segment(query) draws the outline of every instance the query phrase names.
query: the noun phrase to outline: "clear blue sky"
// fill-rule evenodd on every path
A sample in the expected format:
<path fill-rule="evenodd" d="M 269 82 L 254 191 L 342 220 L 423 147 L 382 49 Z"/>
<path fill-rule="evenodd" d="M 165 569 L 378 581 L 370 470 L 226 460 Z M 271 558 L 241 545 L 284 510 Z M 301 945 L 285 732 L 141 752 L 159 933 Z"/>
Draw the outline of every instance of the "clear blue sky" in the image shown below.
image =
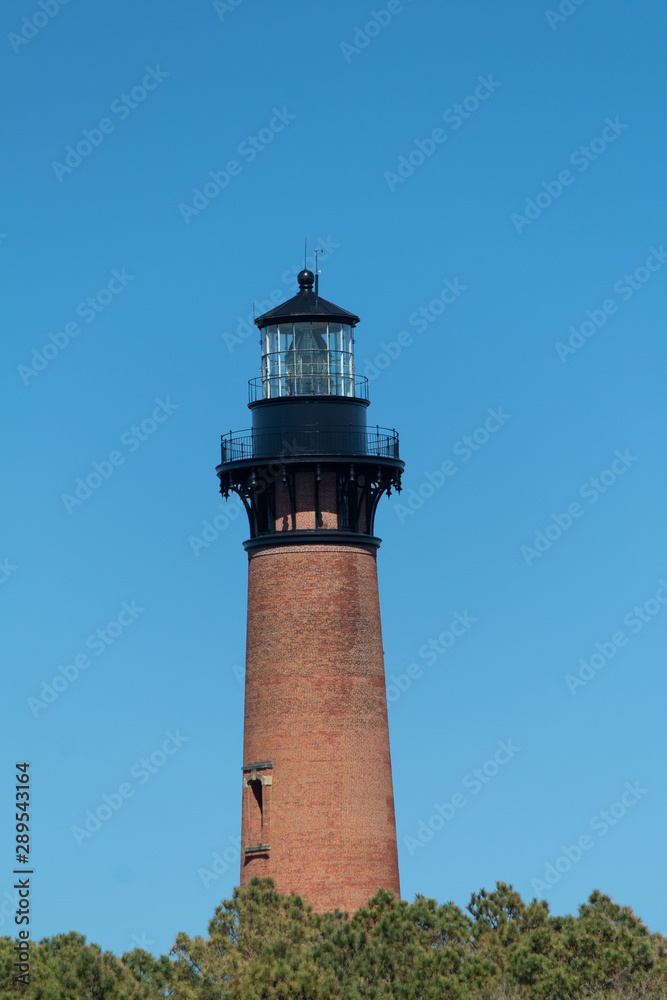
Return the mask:
<path fill-rule="evenodd" d="M 155 952 L 168 951 L 177 932 L 202 933 L 218 901 L 237 883 L 246 583 L 245 522 L 222 517 L 215 473 L 221 432 L 249 426 L 245 381 L 259 373 L 258 341 L 242 336 L 252 305 L 291 297 L 304 243 L 326 245 L 321 294 L 362 317 L 357 336 L 358 369 L 372 377 L 370 420 L 400 430 L 406 492 L 383 502 L 378 518 L 380 594 L 390 695 L 390 720 L 402 890 L 466 904 L 472 891 L 505 879 L 527 897 L 546 896 L 554 913 L 574 912 L 596 886 L 633 910 L 654 930 L 667 930 L 664 876 L 664 757 L 666 605 L 664 340 L 667 228 L 665 213 L 665 4 L 587 0 L 556 19 L 541 2 L 292 2 L 70 2 L 49 15 L 32 0 L 5 0 L 1 14 L 5 93 L 2 219 L 5 441 L 2 594 L 6 624 L 2 770 L 2 902 L 11 886 L 13 763 L 30 760 L 34 806 L 33 935 L 75 930 L 117 953 L 142 943 Z M 106 797 L 110 816 L 90 838 L 72 834 Z M 90 496 L 75 486 L 94 472 Z M 12 933 L 6 906 L 0 933 Z"/>

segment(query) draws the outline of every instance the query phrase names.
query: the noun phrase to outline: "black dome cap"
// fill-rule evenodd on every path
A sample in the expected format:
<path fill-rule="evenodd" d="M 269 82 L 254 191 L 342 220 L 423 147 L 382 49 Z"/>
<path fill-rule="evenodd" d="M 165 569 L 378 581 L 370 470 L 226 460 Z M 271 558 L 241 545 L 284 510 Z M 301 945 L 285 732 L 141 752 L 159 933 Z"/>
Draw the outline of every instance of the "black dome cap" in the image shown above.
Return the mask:
<path fill-rule="evenodd" d="M 260 328 L 282 321 L 295 320 L 304 320 L 310 317 L 314 319 L 335 321 L 353 326 L 361 321 L 358 316 L 322 298 L 313 291 L 315 276 L 309 269 L 303 269 L 297 276 L 299 291 L 295 296 L 282 304 L 256 318 L 254 322 Z"/>

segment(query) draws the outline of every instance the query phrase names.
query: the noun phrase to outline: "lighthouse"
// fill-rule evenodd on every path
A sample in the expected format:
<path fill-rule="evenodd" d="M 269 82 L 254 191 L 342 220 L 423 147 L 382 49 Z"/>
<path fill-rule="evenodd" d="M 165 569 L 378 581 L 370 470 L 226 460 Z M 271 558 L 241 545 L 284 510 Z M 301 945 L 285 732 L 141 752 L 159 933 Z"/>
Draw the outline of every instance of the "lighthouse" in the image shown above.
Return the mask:
<path fill-rule="evenodd" d="M 218 474 L 222 496 L 238 493 L 248 515 L 250 537 L 243 543 L 248 555 L 248 597 L 242 793 L 241 887 L 255 877 L 272 877 L 280 893 L 297 892 L 319 912 L 338 908 L 354 912 L 382 887 L 400 895 L 393 793 L 376 560 L 380 540 L 373 529 L 380 497 L 399 487 L 403 463 L 399 457 L 397 432 L 368 423 L 368 379 L 355 373 L 354 344 L 359 317 L 320 297 L 316 276 L 306 268 L 297 275 L 298 294 L 255 320 L 261 344 L 261 375 L 248 383 L 252 428 L 223 435 Z"/>

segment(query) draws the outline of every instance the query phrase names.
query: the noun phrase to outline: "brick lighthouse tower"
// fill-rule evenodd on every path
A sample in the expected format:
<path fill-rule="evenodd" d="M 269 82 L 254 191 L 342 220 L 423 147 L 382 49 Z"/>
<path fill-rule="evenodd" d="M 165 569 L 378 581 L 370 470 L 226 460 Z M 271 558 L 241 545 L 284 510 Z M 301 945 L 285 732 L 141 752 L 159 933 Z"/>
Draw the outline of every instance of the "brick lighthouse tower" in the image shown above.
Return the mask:
<path fill-rule="evenodd" d="M 381 886 L 400 894 L 376 559 L 380 539 L 374 535 L 374 516 L 380 497 L 401 485 L 397 432 L 367 425 L 368 379 L 354 374 L 354 333 L 359 317 L 319 297 L 316 277 L 306 268 L 298 274 L 299 291 L 292 299 L 254 320 L 260 332 L 262 375 L 249 383 L 252 429 L 223 435 L 221 464 L 217 468 L 222 496 L 237 492 L 249 516 L 250 538 L 244 543 L 249 561 L 242 811 L 241 886 L 256 876 L 273 878 L 279 892 L 297 892 L 317 910 L 358 910 Z"/>

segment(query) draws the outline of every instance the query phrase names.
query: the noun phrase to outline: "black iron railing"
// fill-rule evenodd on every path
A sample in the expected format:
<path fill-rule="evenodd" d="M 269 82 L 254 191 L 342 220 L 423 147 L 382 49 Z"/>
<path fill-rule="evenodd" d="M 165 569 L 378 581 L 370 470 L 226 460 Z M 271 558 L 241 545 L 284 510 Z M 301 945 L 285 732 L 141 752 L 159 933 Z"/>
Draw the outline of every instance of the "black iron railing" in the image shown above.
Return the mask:
<path fill-rule="evenodd" d="M 399 460 L 398 432 L 386 428 L 322 427 L 313 426 L 257 432 L 250 429 L 230 433 L 221 437 L 221 463 L 271 458 L 288 460 L 307 455 L 378 457 Z"/>
<path fill-rule="evenodd" d="M 281 374 L 258 377 L 249 381 L 249 402 L 253 403 L 264 399 L 287 398 L 306 395 L 329 396 L 341 396 L 366 400 L 369 398 L 368 387 L 368 379 L 364 376 L 341 374 L 333 372 L 320 372 L 308 371 L 295 374 Z"/>

